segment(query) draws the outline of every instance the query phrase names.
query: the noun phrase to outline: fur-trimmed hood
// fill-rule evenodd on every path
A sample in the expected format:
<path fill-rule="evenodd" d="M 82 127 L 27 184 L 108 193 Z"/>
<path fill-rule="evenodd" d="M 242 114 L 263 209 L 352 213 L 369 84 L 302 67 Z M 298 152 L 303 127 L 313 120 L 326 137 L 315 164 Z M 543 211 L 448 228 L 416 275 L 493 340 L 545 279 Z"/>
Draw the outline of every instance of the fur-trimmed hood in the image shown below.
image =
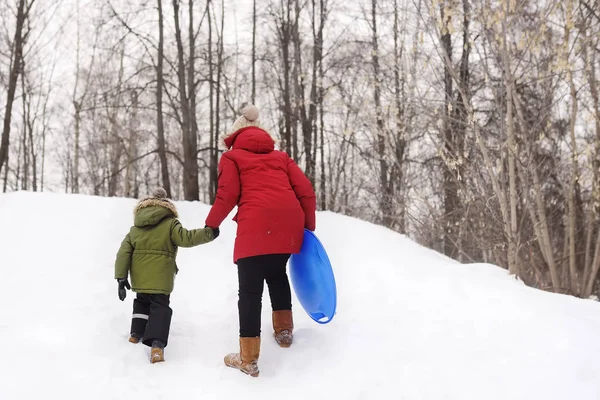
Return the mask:
<path fill-rule="evenodd" d="M 167 209 L 172 212 L 175 217 L 178 218 L 178 212 L 175 205 L 171 201 L 167 199 L 158 199 L 150 197 L 141 200 L 136 206 L 134 210 L 134 214 L 137 214 L 141 209 L 149 207 L 163 207 Z"/>
<path fill-rule="evenodd" d="M 275 147 L 275 142 L 267 132 L 260 128 L 256 127 L 247 127 L 239 130 L 230 137 L 226 142 L 229 148 L 245 150 L 257 154 L 266 154 L 272 152 Z"/>
<path fill-rule="evenodd" d="M 178 213 L 175 206 L 166 196 L 156 195 L 157 192 L 162 193 L 157 191 L 154 196 L 141 199 L 134 209 L 134 225 L 138 227 L 151 226 L 156 225 L 166 217 L 178 218 Z"/>

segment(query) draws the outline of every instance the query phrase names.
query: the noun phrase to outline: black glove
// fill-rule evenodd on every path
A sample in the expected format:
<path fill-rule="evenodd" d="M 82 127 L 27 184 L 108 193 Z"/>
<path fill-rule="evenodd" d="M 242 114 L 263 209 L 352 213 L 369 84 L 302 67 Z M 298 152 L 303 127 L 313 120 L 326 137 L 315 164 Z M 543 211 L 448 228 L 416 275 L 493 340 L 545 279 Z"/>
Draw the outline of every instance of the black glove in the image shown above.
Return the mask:
<path fill-rule="evenodd" d="M 220 232 L 220 231 L 219 227 L 215 228 L 210 227 L 206 226 L 204 227 L 207 228 L 207 227 L 211 229 L 213 233 L 213 240 L 217 238 L 219 236 Z"/>
<path fill-rule="evenodd" d="M 126 297 L 126 292 L 125 288 L 130 289 L 131 289 L 131 287 L 129 283 L 127 278 L 119 278 L 117 279 L 118 285 L 118 295 L 120 300 L 123 301 Z"/>

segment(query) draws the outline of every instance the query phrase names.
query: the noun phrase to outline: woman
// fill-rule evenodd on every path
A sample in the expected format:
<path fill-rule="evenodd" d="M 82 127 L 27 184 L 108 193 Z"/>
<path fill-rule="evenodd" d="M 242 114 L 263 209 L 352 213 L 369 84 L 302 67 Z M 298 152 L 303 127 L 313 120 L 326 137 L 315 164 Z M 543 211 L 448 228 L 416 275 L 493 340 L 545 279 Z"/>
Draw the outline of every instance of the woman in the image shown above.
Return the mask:
<path fill-rule="evenodd" d="M 274 141 L 264 128 L 260 127 L 258 109 L 252 105 L 244 107 L 242 116 L 236 120 L 230 132 L 224 138 L 224 143 L 228 151 L 223 154 L 219 163 L 218 188 L 215 201 L 206 220 L 206 226 L 216 229 L 237 204 L 239 210 L 234 218 L 238 225 L 234 249 L 233 260 L 238 269 L 239 297 L 238 303 L 240 352 L 227 355 L 224 360 L 226 365 L 253 376 L 259 376 L 257 363 L 260 351 L 262 293 L 265 279 L 268 286 L 272 309 L 272 320 L 275 339 L 280 347 L 289 347 L 292 342 L 293 323 L 291 301 L 291 293 L 286 267 L 290 255 L 299 252 L 302 244 L 304 228 L 315 231 L 316 198 L 311 183 L 291 158 L 284 152 L 274 150 Z"/>

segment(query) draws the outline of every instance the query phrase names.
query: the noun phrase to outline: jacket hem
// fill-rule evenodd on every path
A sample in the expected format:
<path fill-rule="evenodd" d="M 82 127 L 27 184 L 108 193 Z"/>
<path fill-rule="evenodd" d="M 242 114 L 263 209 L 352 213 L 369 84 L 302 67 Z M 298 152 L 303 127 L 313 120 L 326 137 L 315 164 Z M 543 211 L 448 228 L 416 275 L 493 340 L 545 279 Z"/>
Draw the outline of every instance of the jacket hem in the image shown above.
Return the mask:
<path fill-rule="evenodd" d="M 132 288 L 132 291 L 136 293 L 149 294 L 171 294 L 172 291 L 170 291 L 159 289 L 149 289 L 135 288 L 136 287 Z"/>

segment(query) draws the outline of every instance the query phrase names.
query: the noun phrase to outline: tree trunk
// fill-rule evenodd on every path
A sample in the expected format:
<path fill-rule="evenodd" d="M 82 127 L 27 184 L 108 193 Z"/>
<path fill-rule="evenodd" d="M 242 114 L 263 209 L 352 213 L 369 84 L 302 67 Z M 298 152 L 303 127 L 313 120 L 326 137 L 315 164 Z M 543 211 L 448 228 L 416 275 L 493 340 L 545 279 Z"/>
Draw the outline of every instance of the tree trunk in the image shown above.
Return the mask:
<path fill-rule="evenodd" d="M 321 210 L 327 210 L 327 200 L 326 173 L 325 155 L 324 151 L 325 147 L 325 137 L 324 132 L 325 128 L 324 117 L 324 97 L 325 93 L 323 85 L 324 85 L 324 74 L 323 61 L 319 65 L 319 113 L 320 119 L 319 123 L 320 129 L 320 155 L 321 167 L 320 188 L 319 193 L 321 201 Z M 324 0 L 320 0 L 321 14 L 323 14 L 325 9 Z M 323 15 L 321 19 L 325 19 Z M 322 38 L 320 43 L 323 43 Z"/>
<path fill-rule="evenodd" d="M 577 182 L 579 173 L 577 159 L 577 143 L 575 133 L 578 109 L 577 92 L 573 78 L 573 73 L 569 64 L 569 53 L 570 33 L 569 22 L 573 17 L 572 12 L 573 2 L 568 0 L 566 5 L 567 11 L 567 22 L 565 25 L 565 37 L 564 39 L 565 47 L 564 51 L 567 68 L 567 80 L 569 85 L 571 98 L 571 111 L 569 128 L 571 144 L 571 176 L 569 185 L 568 202 L 568 225 L 570 286 L 571 294 L 580 295 L 579 281 L 577 274 L 576 238 L 575 236 L 577 220 L 576 215 L 575 197 L 577 188 Z"/>
<path fill-rule="evenodd" d="M 390 179 L 390 189 L 391 195 L 398 200 L 397 220 L 396 223 L 398 231 L 403 234 L 406 232 L 405 223 L 405 207 L 403 181 L 404 179 L 404 163 L 406 144 L 406 129 L 404 125 L 405 114 L 405 107 L 403 102 L 405 83 L 403 68 L 401 64 L 404 48 L 404 42 L 400 43 L 400 26 L 398 1 L 394 0 L 394 22 L 393 26 L 394 38 L 394 76 L 396 119 L 395 158 Z"/>
<path fill-rule="evenodd" d="M 43 193 L 44 189 L 45 179 L 45 168 L 46 146 L 46 127 L 44 127 L 42 134 L 42 144 L 41 165 L 41 169 L 40 174 L 41 176 L 40 189 Z"/>
<path fill-rule="evenodd" d="M 469 118 L 465 101 L 461 96 L 457 96 L 457 117 L 458 123 L 455 141 L 455 147 L 458 158 L 457 167 L 457 181 L 460 187 L 464 187 L 465 177 L 465 167 L 464 163 L 465 155 L 465 142 L 467 134 L 467 128 L 469 124 Z M 470 57 L 471 49 L 470 26 L 471 13 L 470 0 L 463 0 L 463 48 L 460 67 L 460 79 L 459 84 L 467 96 L 467 101 L 470 101 L 471 92 L 470 85 Z M 459 259 L 461 261 L 465 251 L 466 243 L 465 236 L 460 234 L 458 240 L 461 253 Z M 461 209 L 461 213 L 465 213 L 464 203 L 459 196 L 459 201 Z M 463 220 L 461 228 L 466 227 Z"/>
<path fill-rule="evenodd" d="M 219 48 L 217 54 L 217 73 L 216 94 L 215 135 L 215 148 L 213 154 L 213 161 L 216 168 L 213 170 L 215 186 L 215 197 L 216 193 L 218 180 L 218 144 L 221 119 L 220 120 L 221 102 L 221 81 L 223 73 L 224 40 L 224 25 L 225 7 L 224 0 L 221 0 L 221 30 L 219 38 Z"/>
<path fill-rule="evenodd" d="M 302 128 L 305 157 L 305 172 L 314 187 L 316 180 L 316 145 L 318 137 L 317 130 L 317 114 L 319 103 L 322 102 L 322 89 L 319 82 L 322 68 L 323 52 L 323 32 L 325 23 L 326 9 L 326 5 L 323 0 L 320 1 L 319 21 L 318 26 L 316 17 L 317 11 L 317 7 L 316 0 L 312 0 L 312 17 L 313 43 L 312 78 L 310 92 L 308 112 L 307 115 L 304 99 L 304 82 L 300 54 L 301 51 L 298 21 L 300 11 L 297 1 L 296 13 L 297 13 L 294 33 L 294 38 L 296 57 L 296 69 L 299 73 L 300 80 L 298 89 L 299 95 L 298 103 L 300 104 L 300 115 L 302 122 Z"/>
<path fill-rule="evenodd" d="M 35 124 L 29 117 L 28 121 L 29 143 L 31 166 L 31 172 L 32 176 L 31 178 L 32 190 L 37 193 L 38 187 L 37 182 L 38 178 L 37 173 L 37 154 L 35 150 L 33 133 Z"/>
<path fill-rule="evenodd" d="M 74 149 L 74 155 L 73 168 L 71 176 L 72 181 L 71 184 L 71 189 L 72 193 L 79 193 L 79 169 L 80 147 L 80 134 L 81 112 L 81 103 L 74 100 L 73 104 L 75 111 L 75 126 Z"/>
<path fill-rule="evenodd" d="M 175 28 L 175 33 L 177 48 L 177 73 L 180 105 L 181 109 L 181 122 L 183 153 L 184 157 L 183 162 L 183 183 L 184 199 L 190 201 L 199 200 L 198 168 L 197 161 L 197 138 L 192 132 L 191 100 L 186 91 L 186 70 L 184 60 L 184 51 L 179 18 L 179 10 L 180 0 L 173 0 L 173 4 Z"/>
<path fill-rule="evenodd" d="M 508 160 L 510 217 L 509 234 L 507 238 L 508 244 L 508 258 L 509 274 L 519 276 L 518 257 L 518 250 L 517 201 L 516 178 L 516 166 L 515 162 L 516 152 L 516 145 L 514 129 L 513 104 L 513 81 L 508 44 L 508 35 L 507 31 L 509 8 L 509 0 L 505 0 L 505 19 L 503 22 L 503 48 L 502 53 L 504 71 L 503 72 L 504 81 L 506 92 L 506 104 L 507 110 L 506 119 Z"/>
<path fill-rule="evenodd" d="M 10 140 L 10 134 L 12 111 L 19 75 L 21 71 L 25 38 L 23 35 L 23 30 L 28 12 L 33 4 L 33 0 L 26 9 L 26 0 L 19 0 L 16 18 L 16 25 L 14 39 L 14 51 L 12 59 L 12 63 L 10 68 L 6 104 L 3 125 L 2 137 L 0 143 L 0 173 L 5 165 L 8 171 L 8 159 Z M 6 190 L 7 173 L 5 170 L 5 181 L 4 185 Z"/>
<path fill-rule="evenodd" d="M 198 147 L 198 124 L 196 112 L 197 110 L 197 97 L 195 79 L 195 64 L 196 54 L 195 56 L 196 39 L 194 33 L 194 0 L 188 0 L 188 7 L 189 23 L 188 27 L 189 43 L 189 55 L 187 79 L 188 83 L 189 114 L 190 118 L 190 141 L 191 147 L 189 151 L 190 177 L 191 183 L 189 200 L 199 200 L 199 188 Z"/>
<path fill-rule="evenodd" d="M 13 190 L 17 190 L 19 189 L 19 185 L 21 181 L 21 176 L 22 156 L 23 141 L 18 139 L 17 157 L 17 167 L 15 173 L 15 181 L 13 185 Z"/>
<path fill-rule="evenodd" d="M 284 122 L 284 130 L 283 134 L 284 150 L 291 156 L 293 156 L 292 147 L 292 116 L 291 93 L 290 49 L 291 37 L 291 7 L 290 0 L 281 0 L 282 4 L 282 15 L 279 30 L 279 36 L 284 74 L 283 100 L 284 104 L 283 110 Z M 283 3 L 288 3 L 285 7 Z"/>
<path fill-rule="evenodd" d="M 291 39 L 293 47 L 293 62 L 292 71 L 293 93 L 293 103 L 294 105 L 292 113 L 293 122 L 292 127 L 292 158 L 300 163 L 300 150 L 298 144 L 298 123 L 300 120 L 303 137 L 306 130 L 311 128 L 304 126 L 307 122 L 305 107 L 304 88 L 304 72 L 302 68 L 302 57 L 300 31 L 300 7 L 299 0 L 294 0 L 294 21 L 291 25 Z"/>
<path fill-rule="evenodd" d="M 76 62 L 75 83 L 73 91 L 72 102 L 74 109 L 75 132 L 74 133 L 74 156 L 71 174 L 71 193 L 79 193 L 79 168 L 80 146 L 80 132 L 81 112 L 82 104 L 84 100 L 85 94 L 79 99 L 77 99 L 77 94 L 80 75 L 80 40 L 79 17 L 79 1 L 76 1 L 77 18 L 76 49 Z M 88 70 L 88 77 L 90 73 Z"/>
<path fill-rule="evenodd" d="M 453 82 L 452 71 L 453 65 L 452 42 L 452 38 L 449 26 L 452 22 L 452 14 L 448 15 L 452 8 L 445 2 L 440 4 L 440 11 L 442 23 L 441 41 L 444 54 L 444 58 L 449 61 L 444 64 L 444 91 L 445 93 L 443 131 L 444 155 L 443 160 L 445 165 L 443 185 L 444 191 L 444 220 L 443 224 L 444 234 L 444 254 L 455 259 L 459 255 L 459 251 L 456 245 L 457 243 L 460 213 L 459 207 L 457 173 L 456 169 L 457 165 L 457 154 L 454 141 L 454 136 L 452 119 L 454 115 L 453 108 Z"/>
<path fill-rule="evenodd" d="M 129 136 L 127 154 L 127 161 L 125 181 L 125 197 L 132 197 L 132 193 L 136 186 L 137 178 L 136 169 L 134 165 L 134 160 L 136 160 L 138 156 L 137 139 L 137 129 L 139 125 L 138 116 L 138 107 L 139 99 L 137 91 L 134 88 L 131 92 L 131 100 L 132 104 L 131 109 L 131 114 L 129 130 Z"/>
<path fill-rule="evenodd" d="M 158 7 L 159 39 L 158 49 L 157 74 L 157 89 L 156 93 L 157 101 L 157 124 L 158 146 L 158 151 L 161 164 L 161 169 L 162 183 L 168 197 L 172 198 L 168 164 L 166 153 L 164 126 L 163 106 L 162 102 L 164 81 L 163 69 L 164 55 L 164 21 L 162 5 L 162 0 L 157 0 Z"/>
<path fill-rule="evenodd" d="M 46 98 L 44 104 L 42 114 L 42 125 L 41 138 L 42 142 L 41 149 L 41 156 L 40 179 L 40 189 L 43 193 L 45 182 L 45 168 L 46 146 L 46 137 L 48 126 L 48 104 L 50 99 L 51 85 L 49 87 Z"/>
<path fill-rule="evenodd" d="M 252 35 L 252 74 L 251 101 L 254 105 L 256 101 L 256 63 L 257 59 L 256 54 L 256 43 L 257 23 L 256 0 L 253 0 Z"/>
<path fill-rule="evenodd" d="M 28 138 L 28 130 L 29 126 L 28 122 L 29 118 L 28 95 L 25 80 L 25 64 L 23 59 L 21 70 L 22 102 L 23 125 L 22 128 L 23 131 L 21 147 L 22 151 L 23 169 L 22 167 L 23 175 L 21 181 L 21 190 L 28 191 L 29 173 L 29 161 Z"/>
<path fill-rule="evenodd" d="M 376 112 L 376 142 L 379 161 L 380 172 L 379 182 L 381 190 L 380 206 L 380 210 L 382 217 L 382 224 L 387 227 L 391 227 L 393 222 L 392 209 L 392 199 L 389 193 L 388 178 L 388 164 L 386 160 L 386 151 L 385 132 L 381 102 L 381 86 L 379 56 L 379 50 L 377 28 L 377 0 L 371 0 L 372 27 L 372 60 L 374 80 L 374 100 Z"/>
<path fill-rule="evenodd" d="M 4 176 L 3 189 L 3 193 L 5 193 L 7 192 L 8 176 L 9 169 L 8 164 L 9 159 L 7 155 L 6 163 L 6 167 L 4 170 Z"/>
<path fill-rule="evenodd" d="M 124 150 L 124 145 L 119 132 L 120 128 L 118 120 L 118 111 L 121 104 L 122 88 L 124 69 L 125 47 L 124 44 L 121 48 L 119 62 L 120 60 L 118 75 L 115 90 L 116 94 L 109 99 L 106 95 L 105 103 L 107 107 L 107 116 L 110 122 L 110 133 L 109 142 L 112 148 L 108 167 L 109 178 L 108 179 L 108 196 L 111 197 L 117 196 L 119 184 L 121 167 L 121 160 Z"/>
<path fill-rule="evenodd" d="M 588 223 L 586 237 L 585 262 L 584 260 L 585 269 L 582 278 L 582 297 L 588 298 L 592 293 L 598 270 L 598 265 L 593 265 L 593 262 L 598 259 L 597 255 L 599 250 L 596 247 L 595 256 L 592 252 L 592 245 L 595 239 L 597 246 L 600 242 L 598 235 L 595 231 L 598 227 L 598 219 L 600 215 L 600 112 L 598 86 L 596 76 L 596 51 L 597 41 L 593 41 L 590 46 L 589 37 L 586 30 L 583 34 L 585 38 L 584 43 L 583 53 L 592 100 L 595 132 L 594 149 L 592 165 L 592 193 L 588 215 Z"/>
<path fill-rule="evenodd" d="M 575 296 L 580 294 L 576 263 L 577 259 L 576 252 L 576 243 L 577 239 L 575 234 L 576 230 L 576 221 L 575 194 L 578 176 L 577 149 L 577 144 L 575 135 L 576 121 L 578 109 L 576 88 L 573 81 L 571 71 L 567 74 L 570 75 L 569 81 L 572 105 L 570 125 L 570 131 L 571 149 L 572 155 L 571 159 L 572 163 L 571 177 L 569 186 L 568 201 L 568 205 L 569 213 L 568 217 L 569 233 L 569 260 L 570 282 L 571 291 Z"/>
<path fill-rule="evenodd" d="M 206 12 L 208 23 L 208 57 L 209 81 L 209 112 L 210 116 L 209 120 L 210 138 L 210 154 L 209 191 L 210 203 L 213 204 L 215 200 L 218 186 L 218 132 L 215 127 L 214 120 L 215 115 L 214 98 L 214 89 L 215 85 L 214 74 L 213 51 L 212 26 L 212 17 L 210 7 L 211 0 L 208 0 L 206 6 Z"/>

